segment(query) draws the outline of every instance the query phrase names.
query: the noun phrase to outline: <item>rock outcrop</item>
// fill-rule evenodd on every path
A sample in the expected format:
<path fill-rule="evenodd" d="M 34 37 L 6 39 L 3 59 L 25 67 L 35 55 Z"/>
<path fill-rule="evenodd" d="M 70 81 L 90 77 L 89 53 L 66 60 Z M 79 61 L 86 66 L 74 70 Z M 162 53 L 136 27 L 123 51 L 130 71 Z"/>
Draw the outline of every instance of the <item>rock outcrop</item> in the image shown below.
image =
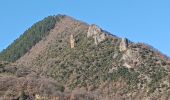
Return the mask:
<path fill-rule="evenodd" d="M 101 33 L 101 28 L 96 25 L 92 24 L 93 25 L 90 25 L 88 30 L 87 37 L 90 37 L 98 34 Z"/>
<path fill-rule="evenodd" d="M 170 74 L 170 61 L 165 58 L 158 52 L 153 48 L 142 43 L 134 43 L 126 39 L 122 39 L 113 35 L 108 32 L 103 30 L 95 25 L 88 25 L 68 17 L 64 17 L 60 22 L 56 23 L 55 27 L 51 30 L 49 34 L 32 47 L 27 53 L 15 62 L 11 64 L 11 63 L 0 62 L 0 100 L 18 100 L 18 97 L 22 97 L 19 93 L 24 93 L 29 97 L 25 99 L 32 100 L 36 99 L 43 100 L 125 100 L 167 100 L 165 99 L 161 99 L 163 96 L 170 100 Z M 21 49 L 16 48 L 9 50 L 14 52 L 9 55 L 15 57 L 16 50 L 21 51 Z M 31 34 L 30 38 L 36 36 L 35 34 Z"/>
<path fill-rule="evenodd" d="M 101 31 L 103 30 L 98 26 L 93 24 L 91 25 L 90 26 L 87 33 L 87 37 L 93 37 L 96 45 L 106 39 L 107 34 Z"/>
<path fill-rule="evenodd" d="M 123 51 L 127 50 L 128 46 L 128 40 L 126 38 L 122 38 L 119 48 L 120 48 L 120 51 Z"/>
<path fill-rule="evenodd" d="M 128 49 L 123 55 L 122 60 L 123 58 L 124 63 L 123 67 L 124 66 L 128 68 L 135 68 L 133 67 L 137 66 L 138 62 L 140 62 L 140 55 L 138 50 L 136 50 Z"/>
<path fill-rule="evenodd" d="M 75 46 L 75 40 L 72 34 L 71 33 L 70 40 L 70 44 L 71 48 L 74 48 Z"/>

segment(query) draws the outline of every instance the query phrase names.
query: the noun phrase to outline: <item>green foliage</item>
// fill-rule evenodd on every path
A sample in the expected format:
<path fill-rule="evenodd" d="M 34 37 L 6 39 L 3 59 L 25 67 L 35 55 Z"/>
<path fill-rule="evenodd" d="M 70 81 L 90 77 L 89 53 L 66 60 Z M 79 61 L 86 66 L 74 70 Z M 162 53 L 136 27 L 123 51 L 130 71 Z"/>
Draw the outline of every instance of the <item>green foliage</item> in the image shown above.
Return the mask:
<path fill-rule="evenodd" d="M 38 62 L 35 62 L 37 66 L 40 66 L 49 59 L 53 59 L 54 63 L 51 65 L 49 65 L 50 67 L 45 73 L 54 78 L 59 82 L 63 84 L 67 84 L 71 89 L 73 89 L 78 86 L 95 85 L 96 87 L 107 80 L 109 80 L 108 73 L 110 68 L 111 69 L 112 68 L 113 56 L 116 54 L 121 55 L 120 52 L 117 52 L 117 47 L 119 43 L 120 42 L 115 42 L 113 45 L 113 39 L 108 37 L 106 40 L 97 45 L 94 44 L 94 40 L 91 38 L 87 38 L 86 35 L 86 31 L 78 31 L 80 32 L 75 32 L 74 36 L 76 40 L 76 47 L 72 49 L 70 48 L 68 43 L 66 42 L 69 37 L 65 36 L 64 38 L 60 38 L 53 44 L 49 47 L 47 55 L 43 55 L 38 58 L 37 57 Z M 119 56 L 113 60 L 118 61 L 119 61 L 120 57 Z"/>
<path fill-rule="evenodd" d="M 125 80 L 127 84 L 132 86 L 136 86 L 139 81 L 139 77 L 138 79 L 139 73 L 134 71 L 135 70 L 129 70 L 128 68 L 122 67 L 118 67 L 118 69 L 113 72 L 112 76 L 111 76 L 114 81 L 116 81 L 121 78 L 121 79 Z"/>
<path fill-rule="evenodd" d="M 64 92 L 65 88 L 64 86 L 68 86 L 72 90 L 78 87 L 89 87 L 94 89 L 106 84 L 104 83 L 112 84 L 113 82 L 113 87 L 111 86 L 110 90 L 115 89 L 112 91 L 119 91 L 121 95 L 122 93 L 135 92 L 136 93 L 144 89 L 150 93 L 152 93 L 161 88 L 168 90 L 168 84 L 164 81 L 169 78 L 167 77 L 168 75 L 166 60 L 162 59 L 157 53 L 155 53 L 154 49 L 146 46 L 142 44 L 129 43 L 128 50 L 132 50 L 132 53 L 122 52 L 119 49 L 121 38 L 108 37 L 103 41 L 97 45 L 94 42 L 93 37 L 87 38 L 87 30 L 79 30 L 80 24 L 78 25 L 74 26 L 72 23 L 71 28 L 67 27 L 62 33 L 57 34 L 56 40 L 48 44 L 48 46 L 44 52 L 36 57 L 33 61 L 29 62 L 30 64 L 31 70 L 35 70 L 39 75 L 43 75 L 54 78 L 58 82 L 64 85 L 57 85 L 56 83 L 54 89 L 57 91 Z M 50 16 L 35 24 L 16 40 L 6 49 L 0 53 L 0 60 L 14 61 L 23 56 L 27 52 L 38 42 L 43 39 L 49 34 L 50 30 L 54 28 L 54 25 L 64 16 Z M 0 64 L 0 73 L 8 72 L 13 73 L 21 77 L 26 75 L 30 72 L 26 69 L 22 70 L 20 69 L 16 71 L 16 69 L 12 67 L 5 67 L 4 63 Z M 73 34 L 75 41 L 75 48 L 70 48 L 70 44 L 69 40 L 70 38 L 70 34 Z M 25 100 L 26 96 L 22 90 L 19 100 Z M 130 69 L 125 67 L 123 63 L 127 62 L 134 68 Z M 125 53 L 127 57 L 130 54 L 129 58 L 129 62 L 121 58 L 125 57 Z"/>
<path fill-rule="evenodd" d="M 8 49 L 3 50 L 0 54 L 0 60 L 13 62 L 20 58 L 21 57 L 31 49 L 32 47 L 46 36 L 48 35 L 51 29 L 53 29 L 56 23 L 57 22 L 64 16 L 59 15 L 57 16 L 50 16 L 44 19 L 43 20 L 36 23 L 30 28 L 26 31 L 17 39 L 10 45 L 6 48 Z"/>
<path fill-rule="evenodd" d="M 162 67 L 158 67 L 157 69 L 156 67 L 150 75 L 151 81 L 149 84 L 150 90 L 151 93 L 155 91 L 159 86 L 160 88 L 160 84 L 162 80 L 167 74 L 167 73 Z"/>

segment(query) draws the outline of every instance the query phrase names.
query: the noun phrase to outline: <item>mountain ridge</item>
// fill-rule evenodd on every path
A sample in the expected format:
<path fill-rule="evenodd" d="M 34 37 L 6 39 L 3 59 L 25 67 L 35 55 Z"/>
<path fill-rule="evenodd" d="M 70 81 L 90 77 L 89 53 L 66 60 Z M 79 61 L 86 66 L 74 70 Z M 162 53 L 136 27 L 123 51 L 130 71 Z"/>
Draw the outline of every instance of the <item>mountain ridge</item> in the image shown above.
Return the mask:
<path fill-rule="evenodd" d="M 59 15 L 55 16 L 49 16 L 40 21 L 36 23 L 31 27 L 27 30 L 18 38 L 16 40 L 0 53 L 0 59 L 2 60 L 6 60 L 12 62 L 16 61 L 16 60 L 22 56 L 31 48 L 37 43 L 44 37 L 49 34 L 49 31 L 55 26 L 56 22 L 60 20 L 60 19 L 65 16 L 63 15 Z M 20 48 L 20 52 L 16 52 L 19 50 L 15 50 L 19 48 Z M 13 55 L 12 57 L 9 55 Z"/>
<path fill-rule="evenodd" d="M 36 98 L 40 97 L 48 99 L 54 97 L 59 99 L 50 99 L 53 100 L 69 100 L 80 100 L 78 99 L 87 100 L 109 100 L 114 99 L 121 100 L 125 99 L 130 100 L 144 100 L 148 99 L 150 100 L 155 99 L 168 100 L 170 92 L 170 64 L 168 58 L 150 46 L 142 43 L 135 43 L 125 38 L 120 38 L 102 29 L 98 26 L 94 24 L 88 26 L 88 24 L 65 15 L 59 15 L 61 19 L 55 23 L 55 26 L 49 30 L 48 35 L 43 36 L 40 40 L 33 45 L 26 53 L 14 61 L 14 63 L 8 63 L 2 62 L 0 69 L 1 80 L 0 82 L 4 82 L 3 80 L 10 84 L 9 77 L 13 80 L 17 83 L 13 85 L 16 86 L 18 81 L 19 83 L 25 81 L 28 86 L 23 85 L 23 90 L 28 97 Z M 29 88 L 31 83 L 29 82 L 33 82 L 35 90 Z M 54 89 L 50 90 L 51 88 L 57 88 L 56 91 Z M 38 86 L 40 85 L 44 86 L 44 88 Z M 16 98 L 18 95 L 16 92 L 15 94 Z M 45 83 L 41 83 L 44 79 Z M 47 84 L 50 84 L 49 89 Z M 27 80 L 23 80 L 24 77 Z M 52 92 L 55 94 L 50 94 Z M 22 87 L 18 87 L 19 89 Z"/>

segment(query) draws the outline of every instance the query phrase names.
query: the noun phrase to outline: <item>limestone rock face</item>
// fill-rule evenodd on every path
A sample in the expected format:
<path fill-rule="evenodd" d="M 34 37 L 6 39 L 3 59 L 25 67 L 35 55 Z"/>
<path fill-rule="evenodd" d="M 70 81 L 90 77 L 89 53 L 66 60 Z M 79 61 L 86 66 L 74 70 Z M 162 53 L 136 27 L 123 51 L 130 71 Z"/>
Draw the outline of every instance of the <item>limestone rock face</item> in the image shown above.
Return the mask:
<path fill-rule="evenodd" d="M 95 43 L 96 45 L 104 40 L 105 40 L 106 36 L 106 35 L 102 33 L 103 34 L 93 36 L 93 37 L 95 41 Z"/>
<path fill-rule="evenodd" d="M 124 65 L 122 65 L 128 68 L 135 68 L 133 67 L 137 66 L 138 62 L 140 62 L 139 56 L 139 52 L 137 51 L 133 51 L 135 50 L 128 49 L 123 55 L 122 60 L 124 61 Z"/>
<path fill-rule="evenodd" d="M 90 37 L 101 33 L 101 28 L 96 25 L 92 24 L 92 26 L 91 24 L 88 30 L 87 37 Z"/>
<path fill-rule="evenodd" d="M 122 38 L 120 45 L 119 49 L 120 47 L 120 51 L 124 51 L 127 50 L 128 46 L 128 40 L 126 38 Z"/>
<path fill-rule="evenodd" d="M 71 48 L 74 48 L 75 46 L 75 40 L 72 34 L 71 33 L 70 40 L 70 44 Z"/>
<path fill-rule="evenodd" d="M 90 26 L 87 33 L 87 37 L 93 37 L 96 45 L 104 40 L 105 40 L 105 39 L 107 35 L 108 34 L 103 33 L 101 28 L 96 25 L 94 25 L 94 24 Z"/>

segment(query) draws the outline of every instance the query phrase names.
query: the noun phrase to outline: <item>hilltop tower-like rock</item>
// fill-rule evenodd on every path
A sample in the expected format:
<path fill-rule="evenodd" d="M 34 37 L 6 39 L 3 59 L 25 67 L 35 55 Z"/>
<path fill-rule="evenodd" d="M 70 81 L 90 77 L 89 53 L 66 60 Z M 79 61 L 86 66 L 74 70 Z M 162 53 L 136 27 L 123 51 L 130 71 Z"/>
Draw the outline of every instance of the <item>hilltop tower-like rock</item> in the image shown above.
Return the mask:
<path fill-rule="evenodd" d="M 126 38 L 122 38 L 119 48 L 120 48 L 120 51 L 123 51 L 127 50 L 128 46 L 128 40 Z"/>
<path fill-rule="evenodd" d="M 90 26 L 87 33 L 87 37 L 93 37 L 96 45 L 104 40 L 105 40 L 105 39 L 107 35 L 107 33 L 106 35 L 103 31 L 102 33 L 102 29 L 98 26 L 93 24 L 91 25 Z"/>
<path fill-rule="evenodd" d="M 70 40 L 70 44 L 71 48 L 74 48 L 75 46 L 75 40 L 72 34 L 71 33 Z"/>

